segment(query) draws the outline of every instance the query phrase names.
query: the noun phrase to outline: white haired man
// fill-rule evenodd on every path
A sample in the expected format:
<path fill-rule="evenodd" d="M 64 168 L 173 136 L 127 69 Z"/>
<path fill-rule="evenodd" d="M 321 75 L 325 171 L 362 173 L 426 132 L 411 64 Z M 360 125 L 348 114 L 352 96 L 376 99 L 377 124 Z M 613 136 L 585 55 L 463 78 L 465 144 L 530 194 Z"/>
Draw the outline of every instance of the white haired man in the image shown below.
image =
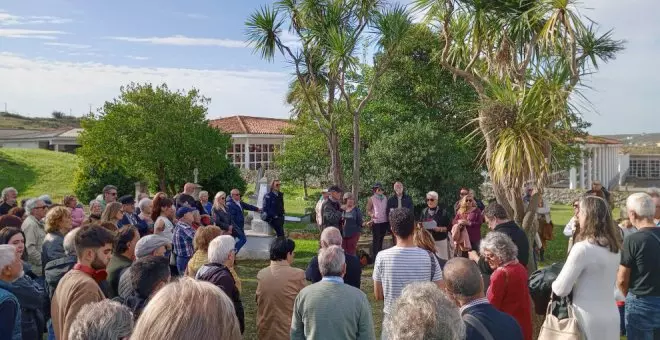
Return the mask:
<path fill-rule="evenodd" d="M 22 261 L 18 255 L 14 246 L 10 245 L 0 245 L 0 321 L 0 332 L 4 339 L 18 340 L 22 340 L 21 314 L 21 310 L 18 299 L 11 291 L 11 284 L 22 275 L 23 269 Z"/>
<path fill-rule="evenodd" d="M 101 203 L 102 210 L 104 210 L 107 204 L 114 202 L 116 202 L 118 197 L 118 190 L 116 186 L 112 185 L 105 185 L 102 191 L 102 199 L 99 200 Z"/>
<path fill-rule="evenodd" d="M 343 249 L 339 246 L 334 245 L 319 250 L 319 266 L 323 279 L 319 282 L 303 288 L 295 299 L 290 336 L 291 340 L 306 339 L 375 339 L 371 308 L 366 295 L 360 290 L 344 283 L 342 278 L 346 271 Z M 337 306 L 341 306 L 342 311 L 337 313 Z"/>
<path fill-rule="evenodd" d="M 636 193 L 629 196 L 626 203 L 628 218 L 639 231 L 624 237 L 620 264 L 617 277 L 617 286 L 623 295 L 626 296 L 625 307 L 626 335 L 630 339 L 654 339 L 654 329 L 657 336 L 660 325 L 660 256 L 660 230 L 654 222 L 655 206 L 653 198 L 645 193 Z"/>
<path fill-rule="evenodd" d="M 126 307 L 114 301 L 108 300 L 103 301 L 87 304 L 81 308 L 79 315 L 73 323 L 71 329 L 69 336 L 69 340 L 83 340 L 87 339 L 106 340 L 129 339 L 133 328 L 133 317 L 130 310 Z"/>
<path fill-rule="evenodd" d="M 346 272 L 342 280 L 347 284 L 360 289 L 362 268 L 359 259 L 355 256 L 349 254 L 345 254 Z M 323 230 L 320 239 L 321 249 L 334 245 L 342 247 L 342 236 L 338 228 L 334 227 L 328 227 Z M 309 263 L 305 273 L 306 280 L 315 283 L 321 281 L 322 277 L 319 266 L 318 256 L 314 256 Z"/>
<path fill-rule="evenodd" d="M 12 187 L 8 187 L 3 189 L 0 195 L 0 216 L 8 214 L 9 210 L 17 206 L 17 197 L 18 193 L 16 189 Z"/>
<path fill-rule="evenodd" d="M 42 249 L 46 234 L 44 226 L 43 220 L 47 212 L 47 206 L 44 201 L 37 199 L 29 199 L 25 205 L 26 213 L 28 216 L 22 224 L 21 228 L 25 235 L 25 247 L 28 254 L 28 262 L 32 267 L 32 271 L 39 277 L 43 277 L 42 256 Z"/>

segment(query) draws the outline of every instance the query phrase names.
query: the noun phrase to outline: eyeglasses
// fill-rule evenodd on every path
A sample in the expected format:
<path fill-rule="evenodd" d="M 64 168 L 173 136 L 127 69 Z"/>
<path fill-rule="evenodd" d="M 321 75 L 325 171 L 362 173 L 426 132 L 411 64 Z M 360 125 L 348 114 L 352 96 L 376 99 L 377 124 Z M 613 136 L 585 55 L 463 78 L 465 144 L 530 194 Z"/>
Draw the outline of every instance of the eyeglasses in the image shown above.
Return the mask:
<path fill-rule="evenodd" d="M 48 207 L 46 206 L 37 206 L 33 208 L 33 210 L 36 209 L 43 209 Z"/>
<path fill-rule="evenodd" d="M 495 254 L 489 253 L 484 253 L 484 256 L 486 259 L 490 259 L 491 260 L 496 258 Z"/>
<path fill-rule="evenodd" d="M 221 197 L 218 199 L 224 200 L 227 198 L 225 197 Z"/>
<path fill-rule="evenodd" d="M 466 200 L 466 203 L 471 203 L 474 201 L 472 200 Z"/>
<path fill-rule="evenodd" d="M 432 198 L 431 198 L 427 198 L 426 201 L 429 202 L 433 202 L 437 200 Z"/>
<path fill-rule="evenodd" d="M 579 205 L 578 204 L 574 204 L 573 207 L 573 208 L 577 208 L 575 209 L 579 208 Z"/>
<path fill-rule="evenodd" d="M 110 192 L 109 195 L 113 196 L 117 196 L 117 192 Z"/>

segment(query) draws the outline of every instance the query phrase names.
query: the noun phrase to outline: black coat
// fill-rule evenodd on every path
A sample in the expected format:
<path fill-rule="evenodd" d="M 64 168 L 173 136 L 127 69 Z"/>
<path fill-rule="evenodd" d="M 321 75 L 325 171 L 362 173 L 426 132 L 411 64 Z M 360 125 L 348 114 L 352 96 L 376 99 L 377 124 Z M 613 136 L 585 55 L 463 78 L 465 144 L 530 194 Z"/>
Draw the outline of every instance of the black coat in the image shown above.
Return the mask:
<path fill-rule="evenodd" d="M 215 225 L 226 231 L 226 230 L 230 229 L 228 228 L 233 225 L 231 216 L 229 212 L 229 210 L 226 206 L 225 211 L 224 211 L 220 209 L 212 209 L 213 221 Z"/>
<path fill-rule="evenodd" d="M 42 246 L 42 268 L 45 268 L 46 264 L 52 261 L 60 258 L 65 257 L 65 253 L 63 245 L 64 237 L 60 232 L 54 231 L 56 232 L 51 232 L 46 235 L 44 242 Z"/>
<path fill-rule="evenodd" d="M 70 256 L 67 256 L 48 262 L 44 268 L 45 276 L 44 276 L 46 284 L 45 287 L 50 300 L 51 299 L 62 277 L 69 271 L 70 271 L 77 262 L 77 258 L 74 254 Z"/>
<path fill-rule="evenodd" d="M 355 256 L 349 254 L 345 254 L 346 273 L 344 277 L 344 281 L 345 283 L 354 287 L 360 289 L 362 268 L 359 259 Z M 321 281 L 322 277 L 319 268 L 318 257 L 314 256 L 311 260 L 306 270 L 305 274 L 306 280 L 315 283 Z"/>
<path fill-rule="evenodd" d="M 209 282 L 217 286 L 230 297 L 234 305 L 235 312 L 239 322 L 241 333 L 243 333 L 245 328 L 244 313 L 243 305 L 240 297 L 240 293 L 237 288 L 233 277 L 228 268 L 221 264 L 211 263 L 203 266 L 199 269 L 197 274 L 196 279 Z"/>
<path fill-rule="evenodd" d="M 410 212 L 414 214 L 414 205 L 411 197 L 404 192 L 401 200 L 402 202 L 402 208 L 406 208 L 411 211 Z M 387 204 L 387 209 L 388 219 L 389 217 L 390 211 L 393 209 L 398 208 L 398 198 L 395 194 L 388 199 Z"/>
<path fill-rule="evenodd" d="M 341 225 L 342 213 L 339 202 L 334 201 L 331 199 L 327 199 L 322 205 L 321 212 L 322 210 L 322 223 L 321 228 L 323 229 L 327 227 L 335 227 L 342 231 Z"/>
<path fill-rule="evenodd" d="M 524 231 L 513 221 L 509 221 L 498 225 L 492 231 L 501 232 L 509 236 L 518 249 L 518 255 L 517 257 L 520 263 L 527 267 L 529 256 L 529 241 Z M 491 275 L 493 271 L 482 256 L 479 261 L 479 266 L 483 274 Z"/>
<path fill-rule="evenodd" d="M 436 209 L 436 212 L 431 216 L 430 212 L 428 207 L 424 208 L 420 214 L 419 221 L 422 222 L 431 219 L 435 221 L 438 227 L 447 227 L 448 231 L 451 229 L 451 214 L 448 208 L 443 204 L 439 204 Z M 429 230 L 435 241 L 445 240 L 448 236 L 448 232 L 439 232 Z"/>
<path fill-rule="evenodd" d="M 262 214 L 262 218 L 266 217 L 265 221 L 269 222 L 274 219 L 283 219 L 285 213 L 284 206 L 283 193 L 277 193 L 270 191 L 265 195 L 263 199 Z"/>
<path fill-rule="evenodd" d="M 46 294 L 43 289 L 38 283 L 24 274 L 23 276 L 11 284 L 11 291 L 17 298 L 19 302 L 21 310 L 21 319 L 22 339 L 27 340 L 41 340 L 46 324 L 46 319 L 44 313 Z"/>

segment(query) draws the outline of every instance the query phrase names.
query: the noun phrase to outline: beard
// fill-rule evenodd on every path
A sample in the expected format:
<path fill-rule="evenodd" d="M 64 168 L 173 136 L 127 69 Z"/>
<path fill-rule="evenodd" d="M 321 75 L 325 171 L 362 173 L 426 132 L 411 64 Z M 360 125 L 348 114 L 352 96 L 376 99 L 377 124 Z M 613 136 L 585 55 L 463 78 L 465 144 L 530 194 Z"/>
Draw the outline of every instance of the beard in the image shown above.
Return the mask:
<path fill-rule="evenodd" d="M 102 261 L 96 254 L 95 257 L 90 266 L 95 270 L 99 270 L 106 269 L 107 264 Z"/>

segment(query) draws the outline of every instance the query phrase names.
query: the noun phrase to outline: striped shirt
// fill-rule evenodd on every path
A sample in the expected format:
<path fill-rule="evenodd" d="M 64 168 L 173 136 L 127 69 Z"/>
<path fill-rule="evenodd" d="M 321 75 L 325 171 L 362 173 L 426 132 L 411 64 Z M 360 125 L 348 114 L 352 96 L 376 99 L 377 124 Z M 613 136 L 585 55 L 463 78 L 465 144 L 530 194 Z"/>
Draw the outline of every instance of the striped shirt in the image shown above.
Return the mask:
<path fill-rule="evenodd" d="M 402 291 L 406 285 L 412 282 L 434 282 L 442 280 L 442 271 L 434 255 L 430 257 L 428 251 L 415 247 L 401 247 L 395 246 L 379 252 L 376 258 L 373 274 L 373 280 L 381 283 L 383 287 L 384 303 L 384 313 L 389 314 L 393 304 L 397 298 L 401 295 Z M 431 261 L 435 261 L 435 270 L 432 274 L 432 266 Z"/>

